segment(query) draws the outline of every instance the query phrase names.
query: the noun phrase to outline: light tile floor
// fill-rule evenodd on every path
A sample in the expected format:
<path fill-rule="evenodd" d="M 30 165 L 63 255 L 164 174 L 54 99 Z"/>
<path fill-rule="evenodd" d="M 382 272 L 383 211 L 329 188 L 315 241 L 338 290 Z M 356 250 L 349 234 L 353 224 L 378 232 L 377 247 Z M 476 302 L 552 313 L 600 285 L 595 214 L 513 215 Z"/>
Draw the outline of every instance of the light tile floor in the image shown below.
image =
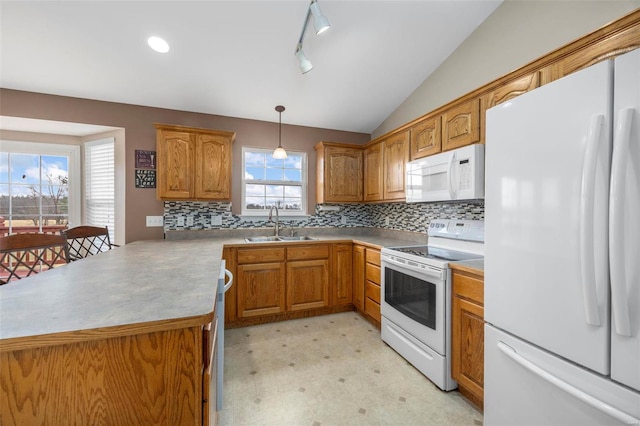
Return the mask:
<path fill-rule="evenodd" d="M 223 426 L 268 425 L 459 425 L 482 426 L 482 414 L 456 391 L 444 392 L 440 390 L 380 339 L 380 331 L 355 312 L 343 313 L 235 329 L 225 330 L 224 406 L 219 421 Z"/>

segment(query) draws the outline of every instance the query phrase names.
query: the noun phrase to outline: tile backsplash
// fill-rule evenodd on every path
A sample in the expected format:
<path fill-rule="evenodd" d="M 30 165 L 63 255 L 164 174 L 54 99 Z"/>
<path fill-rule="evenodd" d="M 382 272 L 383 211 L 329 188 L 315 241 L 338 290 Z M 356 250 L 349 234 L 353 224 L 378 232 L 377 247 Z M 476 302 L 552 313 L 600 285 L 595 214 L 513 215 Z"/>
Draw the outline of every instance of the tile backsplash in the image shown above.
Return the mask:
<path fill-rule="evenodd" d="M 422 203 L 346 204 L 331 204 L 339 210 L 321 210 L 316 206 L 315 214 L 293 219 L 281 211 L 281 226 L 289 228 L 316 227 L 371 227 L 424 233 L 432 219 L 445 218 L 484 220 L 484 202 L 481 200 L 472 202 Z M 266 219 L 234 215 L 231 211 L 231 203 L 223 202 L 164 202 L 164 231 L 258 228 L 273 227 Z"/>

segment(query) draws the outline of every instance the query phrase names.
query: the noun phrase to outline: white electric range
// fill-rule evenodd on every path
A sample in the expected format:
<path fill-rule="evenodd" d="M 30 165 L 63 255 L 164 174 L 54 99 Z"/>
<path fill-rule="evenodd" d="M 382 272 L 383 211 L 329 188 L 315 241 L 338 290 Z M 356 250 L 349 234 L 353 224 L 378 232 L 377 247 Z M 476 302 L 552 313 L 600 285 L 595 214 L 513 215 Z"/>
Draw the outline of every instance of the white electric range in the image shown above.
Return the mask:
<path fill-rule="evenodd" d="M 451 377 L 451 273 L 448 262 L 483 258 L 484 249 L 484 221 L 447 219 L 435 219 L 428 226 L 428 245 L 386 247 L 381 250 L 381 295 L 382 339 L 432 381 L 440 388 L 447 391 L 457 388 L 457 384 Z"/>

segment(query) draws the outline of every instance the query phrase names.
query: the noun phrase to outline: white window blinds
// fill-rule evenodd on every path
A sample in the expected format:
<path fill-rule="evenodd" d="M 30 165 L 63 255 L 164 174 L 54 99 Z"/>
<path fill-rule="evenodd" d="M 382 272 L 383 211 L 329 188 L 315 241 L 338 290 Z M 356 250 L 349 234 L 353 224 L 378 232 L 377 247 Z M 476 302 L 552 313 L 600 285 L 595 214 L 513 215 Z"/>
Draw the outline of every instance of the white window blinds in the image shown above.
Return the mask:
<path fill-rule="evenodd" d="M 111 241 L 114 242 L 115 222 L 115 148 L 115 138 L 109 138 L 85 143 L 85 174 L 84 221 L 86 225 L 97 226 L 108 226 Z"/>

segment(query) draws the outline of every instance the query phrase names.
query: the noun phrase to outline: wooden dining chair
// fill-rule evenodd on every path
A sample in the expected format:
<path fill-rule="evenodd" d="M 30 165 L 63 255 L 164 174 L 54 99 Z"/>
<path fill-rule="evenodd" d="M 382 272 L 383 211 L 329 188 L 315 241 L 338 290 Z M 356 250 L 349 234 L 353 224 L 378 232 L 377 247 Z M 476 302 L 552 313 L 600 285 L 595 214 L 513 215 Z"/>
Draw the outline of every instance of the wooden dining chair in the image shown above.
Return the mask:
<path fill-rule="evenodd" d="M 96 254 L 107 251 L 118 246 L 111 243 L 107 227 L 85 226 L 71 228 L 60 232 L 67 240 L 69 254 L 71 262 L 77 260 Z"/>
<path fill-rule="evenodd" d="M 0 285 L 51 269 L 57 266 L 68 263 L 69 257 L 66 239 L 60 235 L 33 233 L 15 234 L 0 238 Z"/>

